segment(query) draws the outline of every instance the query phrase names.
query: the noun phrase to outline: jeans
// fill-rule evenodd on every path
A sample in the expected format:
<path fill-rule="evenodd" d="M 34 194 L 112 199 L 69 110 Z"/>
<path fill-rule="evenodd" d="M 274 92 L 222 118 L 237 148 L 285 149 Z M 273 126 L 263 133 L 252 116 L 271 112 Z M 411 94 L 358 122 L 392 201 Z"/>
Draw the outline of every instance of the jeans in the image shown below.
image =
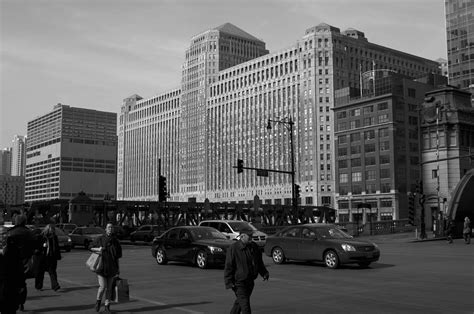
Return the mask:
<path fill-rule="evenodd" d="M 104 277 L 100 275 L 98 275 L 99 288 L 98 291 L 97 296 L 97 300 L 102 300 L 102 298 L 105 291 L 106 296 L 105 297 L 105 305 L 108 305 L 112 296 L 112 288 L 114 280 L 114 277 Z"/>
<path fill-rule="evenodd" d="M 240 313 L 245 314 L 251 314 L 250 299 L 254 286 L 254 282 L 253 281 L 249 282 L 236 284 L 235 288 L 233 289 L 236 295 L 236 299 L 230 313 L 232 314 L 236 314 Z"/>

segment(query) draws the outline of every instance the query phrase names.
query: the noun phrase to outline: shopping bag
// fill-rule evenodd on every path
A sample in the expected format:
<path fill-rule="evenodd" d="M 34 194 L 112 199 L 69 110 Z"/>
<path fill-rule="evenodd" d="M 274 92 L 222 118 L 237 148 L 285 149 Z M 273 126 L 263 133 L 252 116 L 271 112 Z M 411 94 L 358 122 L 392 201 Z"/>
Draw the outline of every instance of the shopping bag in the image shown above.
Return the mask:
<path fill-rule="evenodd" d="M 42 256 L 34 254 L 33 254 L 26 265 L 25 266 L 24 271 L 25 275 L 25 279 L 35 278 L 39 270 L 40 265 L 42 257 Z"/>
<path fill-rule="evenodd" d="M 129 289 L 128 280 L 122 278 L 116 277 L 114 281 L 112 292 L 112 301 L 118 303 L 125 302 L 129 301 Z"/>
<path fill-rule="evenodd" d="M 87 267 L 91 270 L 91 271 L 96 272 L 100 269 L 102 261 L 102 255 L 96 252 L 92 252 L 90 256 L 86 262 Z"/>

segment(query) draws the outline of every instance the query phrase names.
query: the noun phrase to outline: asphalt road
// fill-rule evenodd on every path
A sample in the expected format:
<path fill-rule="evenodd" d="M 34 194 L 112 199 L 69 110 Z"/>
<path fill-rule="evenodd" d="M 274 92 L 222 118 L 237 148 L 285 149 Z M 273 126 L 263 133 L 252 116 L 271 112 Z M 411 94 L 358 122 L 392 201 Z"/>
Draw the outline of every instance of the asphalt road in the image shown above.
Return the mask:
<path fill-rule="evenodd" d="M 355 266 L 345 266 L 336 270 L 329 270 L 321 264 L 315 264 L 295 262 L 276 266 L 267 256 L 263 259 L 270 273 L 270 279 L 267 283 L 258 278 L 251 301 L 253 313 L 474 313 L 474 244 L 466 245 L 459 238 L 452 246 L 443 241 L 434 241 L 413 243 L 398 239 L 383 238 L 378 244 L 381 250 L 381 260 L 365 270 Z M 111 305 L 112 311 L 119 313 L 229 313 L 234 297 L 233 292 L 224 288 L 222 267 L 204 270 L 187 265 L 172 263 L 163 266 L 157 265 L 151 255 L 149 246 L 138 246 L 124 245 L 124 256 L 121 261 L 121 277 L 129 279 L 131 302 Z M 96 313 L 93 309 L 98 284 L 95 274 L 86 269 L 85 262 L 89 253 L 82 249 L 75 249 L 69 253 L 64 253 L 58 268 L 59 279 L 62 289 L 57 292 L 51 291 L 48 276 L 45 277 L 45 291 L 35 291 L 32 280 L 28 280 L 29 296 L 24 310 L 31 313 Z"/>

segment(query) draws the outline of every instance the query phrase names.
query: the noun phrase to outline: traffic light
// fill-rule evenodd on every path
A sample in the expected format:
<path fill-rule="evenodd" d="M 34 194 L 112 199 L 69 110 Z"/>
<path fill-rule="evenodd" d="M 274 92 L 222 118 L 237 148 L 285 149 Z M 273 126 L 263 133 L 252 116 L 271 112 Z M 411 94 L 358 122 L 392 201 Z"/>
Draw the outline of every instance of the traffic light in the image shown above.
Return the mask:
<path fill-rule="evenodd" d="M 295 184 L 294 187 L 295 194 L 295 198 L 297 199 L 301 197 L 301 190 L 299 185 L 297 184 Z"/>
<path fill-rule="evenodd" d="M 159 177 L 159 201 L 161 202 L 166 201 L 167 195 L 167 178 L 161 175 Z"/>
<path fill-rule="evenodd" d="M 242 173 L 243 171 L 243 160 L 239 159 L 237 159 L 237 171 L 238 173 Z"/>
<path fill-rule="evenodd" d="M 411 225 L 415 225 L 415 197 L 413 193 L 409 193 L 408 198 L 408 216 L 409 222 Z"/>

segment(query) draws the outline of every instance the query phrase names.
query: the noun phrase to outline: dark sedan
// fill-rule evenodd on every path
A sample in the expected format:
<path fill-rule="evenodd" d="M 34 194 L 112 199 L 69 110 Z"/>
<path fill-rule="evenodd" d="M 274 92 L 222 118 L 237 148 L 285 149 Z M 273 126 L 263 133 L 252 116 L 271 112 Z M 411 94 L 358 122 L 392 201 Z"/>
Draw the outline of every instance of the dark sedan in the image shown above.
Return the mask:
<path fill-rule="evenodd" d="M 302 225 L 288 227 L 267 238 L 266 244 L 264 250 L 266 255 L 271 257 L 276 264 L 284 263 L 287 260 L 310 261 L 323 261 L 327 267 L 335 269 L 342 264 L 356 263 L 362 267 L 367 267 L 373 262 L 377 261 L 380 256 L 380 252 L 377 246 L 373 243 L 361 240 L 356 240 L 351 236 L 347 234 L 335 225 L 327 224 L 306 224 Z"/>
<path fill-rule="evenodd" d="M 222 233 L 215 229 L 210 227 L 192 226 L 181 226 L 172 228 L 153 240 L 151 252 L 157 263 L 161 265 L 165 264 L 169 261 L 176 261 L 189 263 L 193 264 L 202 269 L 206 268 L 211 264 L 222 264 L 225 262 L 226 250 L 234 241 L 228 239 Z"/>

